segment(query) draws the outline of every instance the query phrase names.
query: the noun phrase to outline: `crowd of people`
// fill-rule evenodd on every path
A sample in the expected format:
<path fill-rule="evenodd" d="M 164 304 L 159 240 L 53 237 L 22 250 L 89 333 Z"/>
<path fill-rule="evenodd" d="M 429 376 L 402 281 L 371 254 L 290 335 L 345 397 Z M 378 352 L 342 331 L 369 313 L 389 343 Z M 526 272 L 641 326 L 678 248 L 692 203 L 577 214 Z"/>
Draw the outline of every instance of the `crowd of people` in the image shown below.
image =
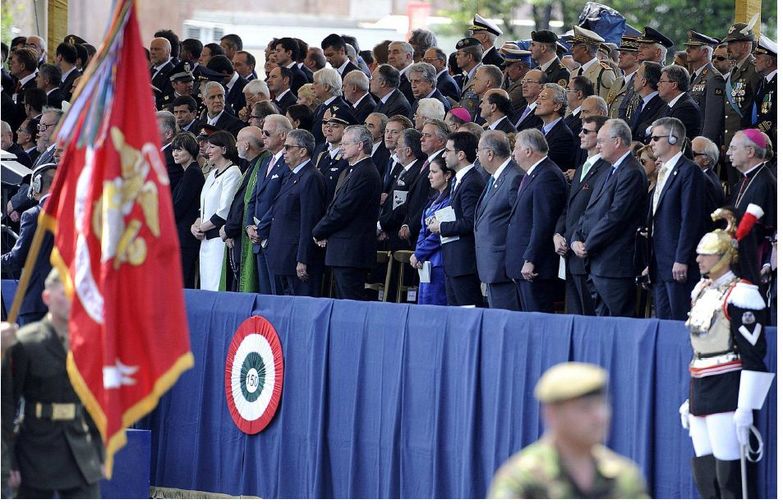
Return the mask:
<path fill-rule="evenodd" d="M 163 155 L 168 167 L 186 288 L 369 299 L 365 284 L 384 276 L 385 265 L 377 263 L 377 251 L 404 252 L 411 265 L 396 263 L 407 284 L 419 284 L 418 302 L 531 311 L 686 319 L 691 293 L 699 278 L 695 244 L 712 226 L 708 215 L 721 206 L 731 206 L 740 218 L 750 202 L 764 208 L 764 215 L 744 247 L 739 274 L 764 287 L 769 303 L 775 302 L 776 186 L 776 44 L 744 23 L 731 25 L 722 41 L 691 30 L 685 45 L 685 63 L 666 64 L 674 43 L 648 26 L 637 36 L 624 36 L 619 47 L 580 25 L 563 38 L 548 30 L 533 31 L 531 39 L 495 46 L 502 32 L 496 24 L 476 14 L 468 35 L 448 54 L 429 30 L 415 30 L 409 40 L 388 40 L 364 52 L 352 36 L 331 34 L 315 46 L 289 36 L 269 41 L 262 73 L 237 34 L 225 35 L 217 44 L 179 38 L 172 30 L 157 31 L 147 50 Z M 68 35 L 49 64 L 42 37 L 19 37 L 3 50 L 3 148 L 31 167 L 56 169 L 57 149 L 50 136 L 95 49 L 77 36 Z M 6 206 L 6 219 L 15 226 L 36 202 L 25 184 Z M 19 271 L 26 249 L 24 243 L 2 257 L 4 266 Z"/>

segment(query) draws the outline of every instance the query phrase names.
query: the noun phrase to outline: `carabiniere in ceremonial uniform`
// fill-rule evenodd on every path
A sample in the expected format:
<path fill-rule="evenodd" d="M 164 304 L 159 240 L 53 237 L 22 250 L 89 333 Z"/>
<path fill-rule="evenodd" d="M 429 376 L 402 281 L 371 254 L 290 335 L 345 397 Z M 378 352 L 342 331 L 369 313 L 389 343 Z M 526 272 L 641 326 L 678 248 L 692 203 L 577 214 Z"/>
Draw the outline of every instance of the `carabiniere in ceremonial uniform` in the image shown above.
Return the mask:
<path fill-rule="evenodd" d="M 740 498 L 748 480 L 743 476 L 745 460 L 757 461 L 760 457 L 750 458 L 749 432 L 754 432 L 752 411 L 761 408 L 771 380 L 763 360 L 766 353 L 766 343 L 763 324 L 765 304 L 757 286 L 739 278 L 731 271 L 730 265 L 738 260 L 733 213 L 726 209 L 719 209 L 712 214 L 713 220 L 726 219 L 728 228 L 707 233 L 697 246 L 701 267 L 708 267 L 709 263 L 702 263 L 704 255 L 720 257 L 692 293 L 692 308 L 686 322 L 694 355 L 690 363 L 690 396 L 680 409 L 683 427 L 689 430 L 695 453 L 692 463 L 693 476 L 702 498 Z M 757 219 L 760 208 L 749 209 L 742 221 Z"/>

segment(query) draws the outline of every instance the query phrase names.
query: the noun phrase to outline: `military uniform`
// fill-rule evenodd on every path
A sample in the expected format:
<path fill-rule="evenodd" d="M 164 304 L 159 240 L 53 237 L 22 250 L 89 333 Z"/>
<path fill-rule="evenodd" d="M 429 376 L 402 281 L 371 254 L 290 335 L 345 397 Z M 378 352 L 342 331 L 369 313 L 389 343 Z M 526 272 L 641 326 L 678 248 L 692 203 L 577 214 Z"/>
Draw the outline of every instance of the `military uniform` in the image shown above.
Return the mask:
<path fill-rule="evenodd" d="M 558 452 L 551 440 L 545 437 L 516 454 L 503 465 L 495 476 L 488 494 L 488 498 L 565 499 L 585 498 L 596 499 L 621 498 L 648 498 L 643 476 L 633 462 L 600 445 L 592 449 L 596 469 L 593 483 L 589 491 L 583 491 L 575 484 L 562 465 Z"/>
<path fill-rule="evenodd" d="M 592 60 L 585 63 L 579 68 L 573 70 L 570 75 L 571 79 L 577 76 L 584 76 L 590 80 L 593 85 L 595 94 L 603 98 L 608 103 L 608 99 L 609 92 L 618 77 L 611 65 L 594 57 Z M 578 44 L 582 43 L 597 46 L 604 42 L 603 38 L 597 34 L 591 31 L 574 25 L 574 34 L 572 38 L 574 44 Z"/>
<path fill-rule="evenodd" d="M 691 460 L 695 483 L 703 498 L 738 498 L 742 497 L 741 462 L 742 453 L 738 433 L 748 425 L 752 426 L 752 410 L 760 408 L 768 389 L 763 384 L 768 374 L 763 360 L 767 350 L 763 322 L 763 312 L 766 306 L 757 286 L 739 278 L 728 268 L 737 258 L 736 242 L 744 237 L 734 235 L 734 218 L 730 211 L 720 208 L 712 214 L 713 220 L 724 219 L 729 223 L 727 228 L 707 233 L 698 244 L 696 253 L 704 255 L 719 255 L 720 259 L 709 272 L 710 276 L 697 284 L 692 293 L 692 307 L 685 325 L 689 330 L 693 356 L 689 364 L 690 382 L 689 398 L 680 409 L 683 426 L 689 429 L 696 456 Z M 752 211 L 746 218 L 755 219 Z"/>
<path fill-rule="evenodd" d="M 586 457 L 592 459 L 594 470 L 593 479 L 588 490 L 582 489 L 575 483 L 556 446 L 556 438 L 559 434 L 553 431 L 514 455 L 497 471 L 488 491 L 488 498 L 555 498 L 559 499 L 582 498 L 647 498 L 645 481 L 639 470 L 633 462 L 613 452 L 599 443 L 579 447 Z M 534 394 L 541 403 L 553 405 L 597 395 L 602 396 L 601 403 L 606 401 L 605 392 L 607 381 L 606 371 L 592 364 L 576 362 L 565 362 L 554 366 L 546 371 L 536 384 Z M 587 406 L 586 412 L 592 410 L 593 406 Z"/>
<path fill-rule="evenodd" d="M 757 92 L 754 99 L 755 102 L 751 119 L 752 126 L 767 134 L 770 138 L 772 145 L 776 147 L 777 117 L 776 111 L 777 71 L 769 80 L 767 75 L 762 78 Z M 760 38 L 759 44 L 755 51 L 756 55 L 766 54 L 776 59 L 777 45 L 763 34 Z"/>
<path fill-rule="evenodd" d="M 640 98 L 634 89 L 633 84 L 636 75 L 635 71 L 628 80 L 618 74 L 618 78 L 614 82 L 607 95 L 606 100 L 608 106 L 609 118 L 624 119 L 630 126 L 632 116 L 638 105 Z M 619 49 L 621 53 L 629 53 L 638 54 L 639 46 L 637 38 L 623 35 Z"/>
<path fill-rule="evenodd" d="M 544 75 L 547 83 L 556 83 L 565 88 L 568 86 L 570 75 L 568 70 L 562 63 L 559 58 L 555 58 L 555 60 L 551 62 L 544 72 Z M 535 69 L 542 70 L 540 66 Z"/>
<path fill-rule="evenodd" d="M 702 124 L 704 124 L 706 107 L 708 81 L 719 73 L 709 61 L 706 65 L 699 69 L 694 69 L 694 73 L 690 77 L 689 93 L 697 103 L 700 111 Z M 685 47 L 692 47 L 699 48 L 710 47 L 714 48 L 719 44 L 718 40 L 690 29 L 688 32 L 688 39 L 685 43 Z"/>
<path fill-rule="evenodd" d="M 499 52 L 505 61 L 509 66 L 519 61 L 520 63 L 528 68 L 532 67 L 531 52 L 521 47 L 518 43 L 512 42 L 507 42 L 501 48 Z M 515 111 L 522 109 L 526 106 L 526 100 L 522 94 L 522 86 L 521 81 L 513 81 L 509 79 L 508 70 L 506 70 L 506 74 L 503 81 L 502 88 L 507 91 L 513 107 Z"/>
<path fill-rule="evenodd" d="M 22 483 L 18 497 L 33 498 L 45 498 L 57 491 L 61 497 L 84 498 L 98 498 L 102 456 L 101 438 L 71 385 L 66 369 L 67 343 L 62 341 L 49 320 L 45 319 L 24 327 L 18 332 L 18 342 L 4 355 L 3 368 L 4 379 L 2 385 L 2 418 L 4 431 L 13 423 L 16 410 L 23 398 L 24 404 L 19 430 L 9 449 L 15 458 L 13 464 L 21 473 Z"/>

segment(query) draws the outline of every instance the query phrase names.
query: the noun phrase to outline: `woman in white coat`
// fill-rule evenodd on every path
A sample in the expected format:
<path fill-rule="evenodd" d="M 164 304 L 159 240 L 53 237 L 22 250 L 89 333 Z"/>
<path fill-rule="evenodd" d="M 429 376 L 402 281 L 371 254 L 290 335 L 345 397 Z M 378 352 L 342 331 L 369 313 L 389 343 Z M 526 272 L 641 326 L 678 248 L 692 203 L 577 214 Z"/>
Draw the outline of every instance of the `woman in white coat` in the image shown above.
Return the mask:
<path fill-rule="evenodd" d="M 225 257 L 225 245 L 219 234 L 219 230 L 224 224 L 235 194 L 241 182 L 242 174 L 237 165 L 238 156 L 234 137 L 229 132 L 219 131 L 209 136 L 206 153 L 210 164 L 215 167 L 208 174 L 200 195 L 200 216 L 191 227 L 191 231 L 195 237 L 201 241 L 199 259 L 200 289 L 218 291 L 222 268 Z"/>

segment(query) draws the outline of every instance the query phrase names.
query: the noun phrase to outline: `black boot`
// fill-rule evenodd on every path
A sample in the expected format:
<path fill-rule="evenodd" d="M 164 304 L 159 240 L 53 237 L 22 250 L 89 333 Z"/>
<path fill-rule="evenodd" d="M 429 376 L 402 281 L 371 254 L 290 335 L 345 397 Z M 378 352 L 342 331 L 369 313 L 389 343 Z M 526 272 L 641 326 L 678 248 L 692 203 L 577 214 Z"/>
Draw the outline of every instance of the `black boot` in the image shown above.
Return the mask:
<path fill-rule="evenodd" d="M 691 458 L 692 472 L 695 484 L 701 497 L 705 499 L 716 499 L 720 498 L 720 491 L 718 485 L 717 479 L 716 460 L 712 454 Z"/>
<path fill-rule="evenodd" d="M 720 498 L 725 499 L 742 499 L 742 491 L 741 464 L 740 460 L 733 460 L 727 461 L 716 459 L 717 480 L 720 491 Z"/>

